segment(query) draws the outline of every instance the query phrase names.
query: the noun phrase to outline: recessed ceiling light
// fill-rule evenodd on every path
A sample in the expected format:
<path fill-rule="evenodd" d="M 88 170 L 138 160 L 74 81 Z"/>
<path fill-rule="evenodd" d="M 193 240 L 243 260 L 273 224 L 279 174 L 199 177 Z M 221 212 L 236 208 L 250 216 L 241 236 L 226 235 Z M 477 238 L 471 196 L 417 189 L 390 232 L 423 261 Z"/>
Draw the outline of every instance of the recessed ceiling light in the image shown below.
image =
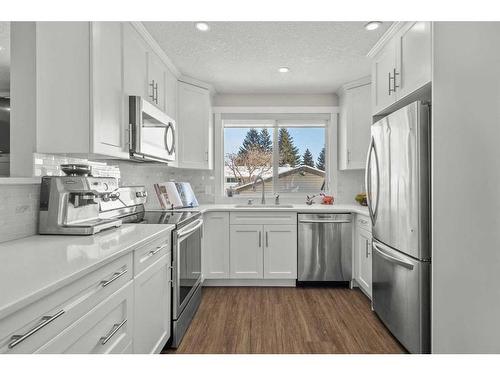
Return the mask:
<path fill-rule="evenodd" d="M 204 22 L 197 22 L 195 25 L 196 28 L 200 31 L 208 31 L 210 28 L 208 24 Z"/>
<path fill-rule="evenodd" d="M 290 70 L 290 68 L 286 67 L 281 67 L 277 70 L 281 73 L 288 73 Z"/>
<path fill-rule="evenodd" d="M 371 21 L 367 23 L 364 26 L 366 30 L 370 31 L 378 29 L 382 23 L 381 21 Z"/>

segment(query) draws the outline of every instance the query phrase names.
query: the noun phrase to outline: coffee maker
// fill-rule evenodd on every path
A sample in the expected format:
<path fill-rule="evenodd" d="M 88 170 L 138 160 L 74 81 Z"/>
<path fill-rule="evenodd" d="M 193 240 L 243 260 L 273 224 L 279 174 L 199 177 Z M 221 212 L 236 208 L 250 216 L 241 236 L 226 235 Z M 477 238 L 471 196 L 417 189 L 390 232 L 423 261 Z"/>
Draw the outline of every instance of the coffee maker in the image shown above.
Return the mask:
<path fill-rule="evenodd" d="M 40 195 L 39 234 L 91 235 L 108 228 L 119 227 L 122 223 L 121 219 L 100 217 L 100 203 L 119 199 L 117 179 L 110 177 L 92 177 L 90 173 L 90 167 L 85 165 L 72 165 L 61 165 L 62 170 L 68 175 L 64 176 L 46 176 L 42 178 Z"/>

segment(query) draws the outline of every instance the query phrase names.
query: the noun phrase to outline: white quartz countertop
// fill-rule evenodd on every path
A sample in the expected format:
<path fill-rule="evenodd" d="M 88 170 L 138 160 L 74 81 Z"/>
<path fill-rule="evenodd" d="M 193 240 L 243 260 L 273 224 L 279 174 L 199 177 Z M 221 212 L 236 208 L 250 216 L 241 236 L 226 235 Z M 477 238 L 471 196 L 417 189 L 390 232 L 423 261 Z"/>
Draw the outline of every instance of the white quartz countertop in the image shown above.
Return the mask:
<path fill-rule="evenodd" d="M 303 213 L 326 212 L 336 213 L 347 212 L 360 214 L 368 216 L 369 214 L 367 207 L 355 204 L 337 204 L 329 205 L 315 204 L 311 205 L 301 204 L 293 204 L 289 207 L 290 205 L 283 203 L 283 206 L 289 206 L 287 207 L 282 207 L 278 206 L 272 207 L 267 206 L 261 207 L 257 204 L 247 207 L 238 207 L 234 204 L 208 204 L 200 205 L 199 209 L 203 212 L 218 211 L 273 211 L 294 212 Z"/>
<path fill-rule="evenodd" d="M 138 245 L 163 232 L 167 232 L 173 229 L 175 225 L 153 224 L 144 225 L 138 224 L 125 224 L 118 228 L 101 232 L 92 236 L 44 235 L 36 235 L 17 240 L 0 243 L 0 319 L 44 296 L 66 285 L 105 264 L 134 249 Z"/>

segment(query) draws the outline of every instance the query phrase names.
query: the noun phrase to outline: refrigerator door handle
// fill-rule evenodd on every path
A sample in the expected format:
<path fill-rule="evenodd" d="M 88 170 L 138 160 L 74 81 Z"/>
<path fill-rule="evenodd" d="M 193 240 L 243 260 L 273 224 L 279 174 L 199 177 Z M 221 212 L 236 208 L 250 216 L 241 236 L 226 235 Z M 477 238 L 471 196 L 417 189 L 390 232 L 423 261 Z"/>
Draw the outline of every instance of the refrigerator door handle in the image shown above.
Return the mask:
<path fill-rule="evenodd" d="M 373 241 L 372 245 L 378 252 L 380 256 L 389 261 L 393 263 L 395 263 L 404 267 L 410 270 L 413 270 L 414 266 L 414 265 L 403 260 L 397 257 L 395 257 L 386 253 L 381 246 L 374 242 Z"/>
<path fill-rule="evenodd" d="M 368 150 L 367 157 L 365 172 L 365 182 L 367 201 L 368 209 L 371 220 L 373 226 L 375 223 L 375 218 L 373 210 L 371 195 L 371 161 L 372 151 L 374 148 L 374 139 L 372 136 L 371 138 Z"/>
<path fill-rule="evenodd" d="M 373 212 L 374 224 L 377 218 L 379 204 L 380 188 L 380 179 L 379 162 L 377 149 L 374 141 L 373 144 L 373 151 L 375 160 L 376 170 L 377 179 L 376 190 L 376 200 Z"/>

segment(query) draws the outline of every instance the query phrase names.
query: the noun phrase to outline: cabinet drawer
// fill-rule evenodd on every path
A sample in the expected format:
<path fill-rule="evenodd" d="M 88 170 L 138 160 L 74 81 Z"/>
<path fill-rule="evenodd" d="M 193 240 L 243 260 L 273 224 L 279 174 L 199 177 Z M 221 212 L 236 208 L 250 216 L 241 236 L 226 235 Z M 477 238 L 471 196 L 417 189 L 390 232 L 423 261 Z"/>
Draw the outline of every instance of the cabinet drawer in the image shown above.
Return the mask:
<path fill-rule="evenodd" d="M 37 351 L 37 353 L 56 353 L 91 354 L 116 353 L 122 353 L 130 343 L 132 339 L 133 283 L 129 282 L 127 285 L 115 293 L 89 312 L 74 324 L 68 328 Z"/>
<path fill-rule="evenodd" d="M 132 279 L 132 254 L 129 253 L 47 296 L 12 314 L 0 321 L 0 353 L 32 353 L 56 336 L 106 298 L 122 287 Z"/>
<path fill-rule="evenodd" d="M 272 224 L 277 225 L 284 224 L 282 225 L 296 224 L 297 220 L 297 214 L 294 212 L 230 212 L 230 224 L 234 225 L 245 224 Z"/>
<path fill-rule="evenodd" d="M 368 231 L 371 233 L 371 229 L 372 231 L 370 219 L 368 216 L 366 216 L 358 214 L 356 217 L 356 225 L 357 227 Z"/>
<path fill-rule="evenodd" d="M 139 275 L 143 271 L 163 256 L 171 251 L 171 231 L 167 235 L 163 234 L 138 248 L 134 252 L 134 272 L 135 276 Z"/>

